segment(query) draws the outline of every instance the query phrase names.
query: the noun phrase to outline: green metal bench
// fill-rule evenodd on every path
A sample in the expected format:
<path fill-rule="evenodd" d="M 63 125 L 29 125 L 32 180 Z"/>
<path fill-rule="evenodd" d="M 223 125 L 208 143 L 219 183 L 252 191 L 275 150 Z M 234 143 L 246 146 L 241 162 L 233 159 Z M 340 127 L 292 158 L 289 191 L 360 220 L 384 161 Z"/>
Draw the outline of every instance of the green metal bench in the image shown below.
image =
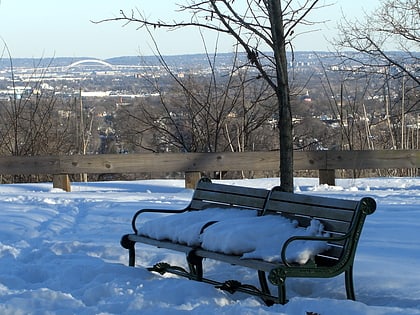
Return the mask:
<path fill-rule="evenodd" d="M 190 279 L 208 283 L 232 293 L 237 291 L 259 296 L 268 305 L 275 303 L 285 304 L 287 302 L 285 282 L 287 278 L 297 277 L 314 278 L 329 278 L 344 273 L 347 298 L 355 300 L 353 280 L 353 266 L 357 245 L 366 216 L 373 213 L 376 208 L 375 200 L 369 197 L 363 198 L 359 201 L 312 196 L 282 192 L 278 187 L 269 190 L 212 183 L 207 179 L 202 179 L 198 183 L 190 204 L 183 210 L 167 210 L 145 209 L 140 210 L 135 213 L 132 220 L 132 226 L 134 233 L 124 235 L 121 240 L 121 245 L 129 251 L 129 266 L 135 266 L 135 244 L 138 242 L 185 253 L 188 264 L 188 270 L 165 263 L 159 263 L 148 269 L 163 274 L 167 272 L 186 277 Z M 329 234 L 329 237 L 295 236 L 288 239 L 283 246 L 281 253 L 282 262 L 269 262 L 258 259 L 243 259 L 239 256 L 210 251 L 196 246 L 189 246 L 167 240 L 159 240 L 140 235 L 136 225 L 137 220 L 140 215 L 147 212 L 182 213 L 190 211 L 204 211 L 209 208 L 225 207 L 257 210 L 259 215 L 278 214 L 298 221 L 299 226 L 306 227 L 313 218 L 320 220 Z M 257 271 L 260 287 L 240 283 L 236 280 L 221 282 L 210 279 L 204 277 L 203 266 L 202 262 L 204 258 L 212 259 L 234 265 L 251 268 Z M 303 265 L 291 263 L 286 260 L 286 250 L 290 244 L 299 240 L 328 242 L 330 249 L 315 256 L 313 260 Z M 277 288 L 277 294 L 272 294 L 266 278 Z"/>

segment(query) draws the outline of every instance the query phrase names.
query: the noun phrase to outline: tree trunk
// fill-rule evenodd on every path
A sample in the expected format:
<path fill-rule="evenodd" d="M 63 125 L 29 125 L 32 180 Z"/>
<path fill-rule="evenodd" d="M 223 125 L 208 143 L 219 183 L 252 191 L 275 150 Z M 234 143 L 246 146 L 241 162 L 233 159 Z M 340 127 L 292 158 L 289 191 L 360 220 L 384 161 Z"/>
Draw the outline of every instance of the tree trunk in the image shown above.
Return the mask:
<path fill-rule="evenodd" d="M 286 47 L 282 12 L 280 0 L 269 0 L 270 10 L 269 10 L 273 43 L 273 49 L 276 62 L 277 87 L 276 92 L 279 110 L 279 118 L 278 123 L 279 131 L 280 153 L 280 178 L 282 190 L 292 192 L 294 187 L 293 180 L 293 141 L 292 120 L 287 69 Z"/>

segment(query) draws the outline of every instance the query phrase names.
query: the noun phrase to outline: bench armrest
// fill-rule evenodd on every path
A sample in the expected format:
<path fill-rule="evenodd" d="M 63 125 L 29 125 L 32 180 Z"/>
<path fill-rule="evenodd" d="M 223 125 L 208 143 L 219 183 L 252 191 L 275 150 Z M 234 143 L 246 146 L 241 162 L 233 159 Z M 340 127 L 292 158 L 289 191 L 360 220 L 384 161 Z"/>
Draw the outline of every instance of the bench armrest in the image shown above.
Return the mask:
<path fill-rule="evenodd" d="M 169 209 L 141 209 L 136 212 L 133 216 L 131 224 L 134 232 L 136 235 L 138 232 L 138 230 L 136 226 L 136 221 L 138 216 L 143 213 L 173 213 L 171 214 L 181 213 L 185 212 L 189 210 L 188 208 L 184 208 L 184 209 L 173 210 Z"/>
<path fill-rule="evenodd" d="M 290 244 L 291 243 L 295 241 L 318 241 L 331 242 L 336 241 L 334 242 L 342 241 L 346 239 L 351 236 L 351 232 L 341 236 L 334 237 L 318 236 L 294 236 L 285 241 L 282 248 L 281 252 L 281 256 L 282 262 L 285 266 L 289 267 L 293 267 L 294 265 L 287 261 L 286 254 L 287 248 Z"/>

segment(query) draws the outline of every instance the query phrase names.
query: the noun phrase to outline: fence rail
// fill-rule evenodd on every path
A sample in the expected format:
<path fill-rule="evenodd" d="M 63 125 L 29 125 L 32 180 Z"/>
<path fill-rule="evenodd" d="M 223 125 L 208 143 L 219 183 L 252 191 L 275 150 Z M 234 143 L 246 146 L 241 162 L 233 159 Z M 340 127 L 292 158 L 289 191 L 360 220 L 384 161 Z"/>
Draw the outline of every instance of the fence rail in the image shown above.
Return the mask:
<path fill-rule="evenodd" d="M 219 171 L 271 171 L 279 169 L 279 151 L 270 152 L 243 152 L 239 153 L 233 152 L 209 153 L 163 153 L 127 154 L 83 155 L 61 156 L 46 156 L 18 157 L 14 156 L 0 157 L 0 174 L 16 175 L 20 174 L 25 175 L 50 174 L 55 175 L 54 186 L 67 185 L 59 188 L 69 189 L 68 175 L 86 173 L 90 174 L 119 173 L 164 172 L 186 172 L 186 186 L 193 186 L 200 172 Z M 335 169 L 391 169 L 420 168 L 420 150 L 368 150 L 364 151 L 294 151 L 294 170 L 319 170 L 320 182 L 333 184 L 335 179 Z"/>

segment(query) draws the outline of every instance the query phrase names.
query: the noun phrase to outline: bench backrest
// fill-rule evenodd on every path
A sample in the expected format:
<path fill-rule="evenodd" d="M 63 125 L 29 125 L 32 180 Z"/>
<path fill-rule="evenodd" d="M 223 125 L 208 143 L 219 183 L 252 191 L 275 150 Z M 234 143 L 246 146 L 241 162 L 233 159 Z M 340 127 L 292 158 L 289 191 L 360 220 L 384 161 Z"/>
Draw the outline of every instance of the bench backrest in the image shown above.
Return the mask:
<path fill-rule="evenodd" d="M 207 179 L 202 179 L 198 182 L 189 207 L 191 209 L 200 210 L 210 206 L 213 207 L 217 206 L 224 207 L 237 207 L 255 209 L 261 211 L 263 210 L 269 194 L 271 190 L 259 188 L 253 188 L 213 183 Z"/>
<path fill-rule="evenodd" d="M 374 199 L 367 197 L 360 200 L 361 201 L 330 198 L 293 193 L 282 192 L 279 188 L 274 188 L 271 193 L 267 202 L 264 214 L 272 214 L 277 213 L 299 222 L 299 225 L 305 227 L 310 225 L 311 219 L 318 219 L 324 226 L 325 231 L 330 233 L 331 237 L 342 237 L 342 239 L 329 242 L 330 250 L 321 254 L 316 257 L 316 262 L 321 265 L 333 265 L 342 260 L 349 261 L 353 260 L 357 244 L 366 215 L 373 213 L 377 207 Z"/>

